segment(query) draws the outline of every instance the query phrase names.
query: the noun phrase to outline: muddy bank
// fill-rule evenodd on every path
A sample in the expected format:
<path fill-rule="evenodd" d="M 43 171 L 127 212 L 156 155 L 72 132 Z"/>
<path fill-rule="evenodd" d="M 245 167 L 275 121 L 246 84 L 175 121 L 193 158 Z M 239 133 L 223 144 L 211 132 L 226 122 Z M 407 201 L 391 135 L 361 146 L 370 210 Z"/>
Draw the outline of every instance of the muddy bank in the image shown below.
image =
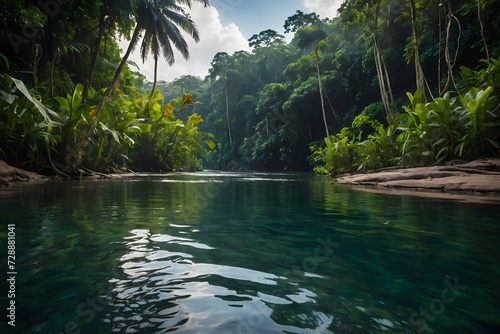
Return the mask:
<path fill-rule="evenodd" d="M 28 171 L 18 168 L 12 167 L 2 160 L 0 160 L 0 186 L 7 186 L 12 183 L 24 182 L 35 181 L 41 181 L 47 178 L 37 173 Z"/>
<path fill-rule="evenodd" d="M 87 170 L 81 170 L 80 175 L 68 177 L 62 177 L 58 175 L 50 176 L 46 176 L 33 172 L 11 166 L 4 161 L 0 159 L 0 187 L 22 182 L 45 181 L 50 180 L 54 181 L 61 180 L 75 180 L 84 178 L 87 179 L 107 179 L 115 177 L 126 176 L 134 173 L 128 170 L 120 171 L 114 174 L 105 174 Z"/>
<path fill-rule="evenodd" d="M 368 174 L 362 174 L 344 175 L 334 178 L 333 183 L 363 186 L 369 186 L 392 189 L 416 190 L 445 192 L 468 193 L 489 194 L 500 195 L 500 159 L 485 159 L 464 163 L 451 164 L 446 166 L 440 166 L 400 169 L 387 169 Z"/>

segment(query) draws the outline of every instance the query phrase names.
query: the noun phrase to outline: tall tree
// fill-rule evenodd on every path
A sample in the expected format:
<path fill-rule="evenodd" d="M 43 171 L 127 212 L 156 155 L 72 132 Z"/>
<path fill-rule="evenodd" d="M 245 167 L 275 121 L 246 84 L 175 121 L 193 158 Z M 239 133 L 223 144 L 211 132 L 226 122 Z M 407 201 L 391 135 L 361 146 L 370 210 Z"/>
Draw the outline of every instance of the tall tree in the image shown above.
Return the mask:
<path fill-rule="evenodd" d="M 249 40 L 249 47 L 260 48 L 269 47 L 279 45 L 285 43 L 285 38 L 282 34 L 278 34 L 275 30 L 270 29 L 263 31 L 258 34 L 254 34 Z"/>
<path fill-rule="evenodd" d="M 254 48 L 252 53 L 256 54 L 261 53 L 264 57 L 260 57 L 259 66 L 260 78 L 265 82 L 270 82 L 276 79 L 276 74 L 275 69 L 270 66 L 268 60 L 270 53 L 273 49 L 277 48 L 286 44 L 284 36 L 271 29 L 268 29 L 252 36 L 249 40 L 249 46 Z"/>
<path fill-rule="evenodd" d="M 440 90 L 439 95 L 442 96 L 447 92 L 452 84 L 458 92 L 458 89 L 454 77 L 453 71 L 456 64 L 460 49 L 461 34 L 462 28 L 459 20 L 453 13 L 452 5 L 450 0 L 444 1 L 442 6 L 443 8 L 446 28 L 444 56 L 447 69 L 447 79 L 444 88 Z M 451 31 L 453 22 L 456 22 L 458 27 L 458 31 L 456 51 L 452 60 L 451 52 L 451 41 L 452 33 Z"/>
<path fill-rule="evenodd" d="M 328 137 L 330 136 L 329 131 L 328 124 L 326 116 L 324 99 L 323 92 L 323 88 L 319 63 L 320 43 L 326 40 L 327 34 L 325 30 L 320 27 L 316 26 L 309 26 L 301 29 L 297 31 L 296 36 L 298 42 L 297 46 L 301 49 L 312 48 L 315 56 L 315 60 L 318 80 L 319 91 L 324 124 L 325 128 L 326 136 Z"/>
<path fill-rule="evenodd" d="M 229 113 L 229 103 L 227 83 L 227 75 L 228 71 L 231 61 L 230 56 L 225 52 L 218 52 L 214 57 L 211 63 L 211 68 L 209 71 L 209 75 L 212 80 L 216 80 L 218 79 L 222 80 L 225 100 L 225 105 L 226 115 L 230 145 L 233 146 L 232 132 L 231 129 Z"/>
<path fill-rule="evenodd" d="M 481 0 L 477 0 L 477 12 L 478 20 L 480 24 L 480 28 L 481 34 L 483 41 L 486 55 L 488 63 L 490 62 L 490 55 L 489 48 L 485 35 L 484 26 L 481 14 L 482 9 L 480 8 L 482 7 Z"/>
<path fill-rule="evenodd" d="M 284 24 L 285 33 L 294 33 L 300 29 L 304 27 L 319 24 L 320 22 L 319 16 L 315 13 L 305 13 L 299 10 L 297 10 L 295 14 L 287 18 Z"/>
<path fill-rule="evenodd" d="M 84 84 L 83 95 L 87 99 L 89 87 L 92 87 L 97 61 L 101 47 L 102 42 L 106 34 L 114 34 L 117 30 L 121 33 L 127 33 L 131 28 L 131 18 L 134 17 L 135 11 L 137 7 L 137 0 L 122 1 L 120 0 L 103 0 L 99 9 L 98 32 L 92 52 L 91 61 Z"/>
<path fill-rule="evenodd" d="M 154 68 L 154 79 L 149 101 L 151 102 L 156 87 L 158 60 L 161 52 L 168 65 L 173 65 L 175 61 L 172 45 L 172 43 L 185 59 L 189 59 L 189 52 L 187 43 L 178 27 L 180 27 L 193 38 L 195 42 L 199 41 L 199 33 L 194 23 L 181 7 L 180 7 L 173 1 L 150 1 L 145 8 L 138 7 L 145 12 L 138 12 L 138 16 L 145 21 L 140 23 L 144 26 L 144 35 L 141 46 L 141 57 L 144 62 L 150 52 L 153 56 L 155 61 Z"/>
<path fill-rule="evenodd" d="M 348 26 L 352 24 L 364 23 L 366 31 L 371 35 L 375 65 L 376 69 L 382 101 L 386 112 L 386 117 L 389 124 L 393 123 L 395 105 L 391 82 L 389 76 L 387 68 L 382 51 L 379 33 L 380 9 L 382 0 L 346 0 L 339 10 L 343 24 Z"/>
<path fill-rule="evenodd" d="M 412 28 L 412 35 L 413 53 L 415 66 L 416 78 L 416 85 L 417 89 L 421 90 L 425 98 L 425 78 L 423 70 L 421 65 L 420 58 L 419 45 L 417 36 L 416 17 L 416 9 L 415 0 L 409 0 L 410 8 L 410 12 Z"/>
<path fill-rule="evenodd" d="M 174 45 L 181 53 L 185 57 L 189 56 L 187 50 L 187 46 L 178 39 L 180 32 L 177 26 L 193 35 L 194 24 L 187 14 L 180 5 L 185 5 L 191 8 L 192 0 L 138 0 L 138 5 L 136 17 L 136 25 L 126 52 L 119 65 L 112 80 L 108 86 L 104 95 L 98 105 L 95 113 L 97 117 L 103 109 L 105 101 L 111 94 L 118 81 L 120 74 L 124 67 L 130 55 L 137 45 L 140 38 L 140 34 L 144 32 L 146 36 L 152 34 L 151 30 L 146 30 L 152 28 L 151 19 L 156 18 L 163 21 L 161 25 L 169 29 L 162 32 L 162 38 L 168 39 L 168 41 L 162 41 L 161 44 L 163 55 L 170 64 L 175 61 L 170 41 L 171 40 Z M 194 0 L 201 3 L 206 7 L 210 5 L 210 0 Z M 155 51 L 146 43 L 145 49 Z M 145 40 L 151 42 L 156 38 L 145 38 Z M 159 55 L 159 44 L 157 48 Z"/>

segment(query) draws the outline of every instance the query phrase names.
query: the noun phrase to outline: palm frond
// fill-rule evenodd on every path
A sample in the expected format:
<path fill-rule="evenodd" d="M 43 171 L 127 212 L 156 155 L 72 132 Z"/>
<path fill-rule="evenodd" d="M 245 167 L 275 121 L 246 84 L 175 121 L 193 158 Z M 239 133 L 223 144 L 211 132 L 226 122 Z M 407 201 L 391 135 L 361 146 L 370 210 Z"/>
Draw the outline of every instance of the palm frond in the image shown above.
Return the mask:
<path fill-rule="evenodd" d="M 173 22 L 180 27 L 186 32 L 190 34 L 193 39 L 197 42 L 200 40 L 199 33 L 193 20 L 186 15 L 181 14 L 171 10 L 165 9 L 163 12 L 167 19 Z"/>
<path fill-rule="evenodd" d="M 171 41 L 175 47 L 182 55 L 185 59 L 189 59 L 189 53 L 188 46 L 186 41 L 182 35 L 178 27 L 169 20 L 165 18 L 162 22 L 162 32 L 160 42 L 162 45 L 167 44 L 170 46 Z M 165 51 L 168 51 L 168 49 L 163 49 L 165 57 Z"/>

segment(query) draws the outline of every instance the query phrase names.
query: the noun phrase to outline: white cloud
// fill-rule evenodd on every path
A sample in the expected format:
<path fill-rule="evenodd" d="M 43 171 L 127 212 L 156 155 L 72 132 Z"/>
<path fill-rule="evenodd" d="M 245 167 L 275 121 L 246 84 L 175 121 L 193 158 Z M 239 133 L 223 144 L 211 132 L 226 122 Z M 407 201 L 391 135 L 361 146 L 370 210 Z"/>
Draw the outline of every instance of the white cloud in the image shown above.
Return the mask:
<path fill-rule="evenodd" d="M 304 0 L 304 7 L 313 12 L 317 13 L 322 18 L 333 18 L 338 15 L 337 11 L 340 7 L 344 0 Z"/>
<path fill-rule="evenodd" d="M 170 66 L 162 59 L 159 60 L 158 67 L 158 80 L 172 81 L 173 80 L 187 74 L 203 77 L 207 75 L 210 64 L 214 56 L 218 52 L 226 52 L 230 54 L 236 51 L 245 50 L 249 51 L 248 41 L 242 34 L 234 23 L 223 26 L 220 20 L 220 16 L 217 10 L 213 7 L 205 8 L 200 4 L 195 2 L 189 12 L 199 31 L 200 35 L 200 42 L 196 43 L 189 35 L 184 34 L 189 46 L 190 59 L 186 61 L 176 50 L 175 57 L 176 60 L 174 65 Z M 148 56 L 144 65 L 140 57 L 139 46 L 129 58 L 138 65 L 142 74 L 152 81 L 154 74 L 154 61 L 152 56 Z M 128 46 L 128 42 L 122 40 L 119 44 L 124 52 Z"/>

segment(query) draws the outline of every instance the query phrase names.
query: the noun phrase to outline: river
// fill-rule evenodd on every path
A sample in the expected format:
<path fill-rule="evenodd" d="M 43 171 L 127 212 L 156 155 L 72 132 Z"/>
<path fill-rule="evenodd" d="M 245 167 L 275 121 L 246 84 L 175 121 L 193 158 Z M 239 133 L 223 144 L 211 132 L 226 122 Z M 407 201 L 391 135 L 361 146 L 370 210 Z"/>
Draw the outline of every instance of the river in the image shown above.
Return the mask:
<path fill-rule="evenodd" d="M 380 194 L 329 184 L 328 177 L 298 173 L 226 173 L 210 172 L 138 175 L 119 179 L 37 183 L 0 188 L 0 243 L 4 258 L 1 269 L 4 277 L 14 276 L 16 282 L 2 280 L 1 301 L 3 333 L 232 333 L 500 333 L 500 255 L 499 238 L 500 206 L 498 201 L 475 202 L 459 198 L 431 198 L 406 194 Z M 15 233 L 15 268 L 7 268 L 7 243 L 10 226 Z M 15 300 L 15 327 L 8 324 L 9 304 Z M 15 297 L 6 293 L 15 286 Z"/>

